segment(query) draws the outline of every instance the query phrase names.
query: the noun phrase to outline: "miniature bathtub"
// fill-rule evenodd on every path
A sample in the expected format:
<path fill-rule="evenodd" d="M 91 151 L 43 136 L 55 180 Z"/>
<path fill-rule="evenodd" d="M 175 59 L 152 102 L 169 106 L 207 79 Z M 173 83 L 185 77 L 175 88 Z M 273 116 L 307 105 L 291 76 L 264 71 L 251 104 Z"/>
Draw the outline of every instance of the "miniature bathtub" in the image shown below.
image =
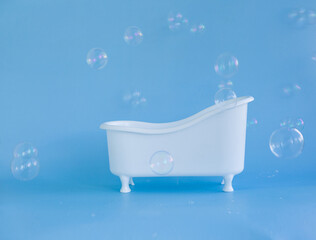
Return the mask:
<path fill-rule="evenodd" d="M 167 123 L 151 123 L 131 121 L 112 121 L 101 124 L 100 128 L 107 131 L 108 146 L 110 169 L 113 174 L 119 176 L 121 181 L 122 186 L 120 192 L 127 193 L 131 191 L 129 184 L 134 185 L 132 177 L 139 177 L 180 176 L 223 176 L 223 191 L 228 192 L 233 192 L 232 181 L 234 176 L 242 172 L 244 168 L 244 162 L 247 116 L 247 104 L 255 99 L 252 97 L 240 97 L 236 100 L 229 100 L 207 108 L 196 114 L 185 119 L 179 121 Z M 153 167 L 158 165 L 166 165 L 156 171 Z M 164 169 L 164 167 L 170 168 L 165 172 L 158 171 Z M 161 156 L 164 162 L 159 163 Z"/>

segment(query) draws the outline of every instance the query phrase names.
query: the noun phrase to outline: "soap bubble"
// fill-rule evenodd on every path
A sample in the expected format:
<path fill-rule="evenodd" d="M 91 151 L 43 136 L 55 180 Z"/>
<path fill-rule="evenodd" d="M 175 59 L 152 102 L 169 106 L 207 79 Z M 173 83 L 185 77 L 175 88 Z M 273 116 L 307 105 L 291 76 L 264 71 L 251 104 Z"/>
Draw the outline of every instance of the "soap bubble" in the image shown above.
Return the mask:
<path fill-rule="evenodd" d="M 19 144 L 15 147 L 13 155 L 14 155 L 14 158 L 23 158 L 27 159 L 32 158 L 36 158 L 38 154 L 38 150 L 30 143 L 24 142 Z"/>
<path fill-rule="evenodd" d="M 232 101 L 235 105 L 237 102 L 237 97 L 235 93 L 232 89 L 228 88 L 223 88 L 219 90 L 218 90 L 215 95 L 215 104 L 219 104 L 228 100 L 232 100 Z"/>
<path fill-rule="evenodd" d="M 303 149 L 304 141 L 304 140 L 303 136 L 300 131 L 295 128 L 291 128 L 283 127 L 273 132 L 271 135 L 269 143 L 270 149 L 275 156 L 281 158 L 294 158 L 300 155 Z"/>
<path fill-rule="evenodd" d="M 218 57 L 214 66 L 215 71 L 218 75 L 222 77 L 229 78 L 236 74 L 238 70 L 239 62 L 238 64 L 238 59 L 234 56 L 231 55 L 227 53 L 223 53 L 225 54 L 222 54 Z"/>
<path fill-rule="evenodd" d="M 92 68 L 95 69 L 99 70 L 105 67 L 108 62 L 108 58 L 106 53 L 105 53 L 103 49 L 97 48 L 93 48 L 88 52 L 86 60 L 88 65 Z"/>
<path fill-rule="evenodd" d="M 130 45 L 135 46 L 140 44 L 143 40 L 143 34 L 139 28 L 135 26 L 130 26 L 125 30 L 124 37 L 125 42 Z"/>
<path fill-rule="evenodd" d="M 302 118 L 289 118 L 291 117 L 284 119 L 280 124 L 281 127 L 294 128 L 298 129 L 298 130 L 302 131 L 304 127 L 304 122 Z"/>
<path fill-rule="evenodd" d="M 185 17 L 180 13 L 175 14 L 171 13 L 170 15 L 169 13 L 168 21 L 169 29 L 173 31 L 180 30 L 178 29 L 185 28 L 188 24 L 189 22 L 187 18 L 183 18 Z"/>
<path fill-rule="evenodd" d="M 123 97 L 123 101 L 128 104 L 129 104 L 134 107 L 139 107 L 137 106 L 144 105 L 147 101 L 147 99 L 143 96 L 142 95 L 140 91 L 136 90 L 132 92 L 124 95 Z"/>
<path fill-rule="evenodd" d="M 247 123 L 247 127 L 252 127 L 257 125 L 258 124 L 258 120 L 256 118 L 252 118 L 248 120 Z"/>
<path fill-rule="evenodd" d="M 195 25 L 191 26 L 190 31 L 192 33 L 200 33 L 204 32 L 205 28 L 205 25 L 203 24 L 198 24 L 200 25 Z"/>
<path fill-rule="evenodd" d="M 33 179 L 38 175 L 40 167 L 38 159 L 34 157 L 26 157 L 28 158 L 22 157 L 15 157 L 11 162 L 11 169 L 13 176 L 17 179 L 25 181 Z"/>
<path fill-rule="evenodd" d="M 298 8 L 300 9 L 296 9 L 288 13 L 288 19 L 291 25 L 298 28 L 303 28 L 309 25 L 315 24 L 316 20 L 316 13 L 312 10 L 308 10 L 304 8 Z"/>
<path fill-rule="evenodd" d="M 219 84 L 218 83 L 218 87 L 219 89 L 224 88 L 232 88 L 233 86 L 233 82 L 230 80 L 221 80 Z"/>
<path fill-rule="evenodd" d="M 165 175 L 171 172 L 173 168 L 174 164 L 174 161 L 172 157 L 168 152 L 164 151 L 159 151 L 155 153 L 154 153 L 150 160 L 150 167 L 154 173 L 161 175 Z"/>
<path fill-rule="evenodd" d="M 293 84 L 284 86 L 282 89 L 283 95 L 287 97 L 293 96 L 298 94 L 301 90 L 302 89 L 300 85 L 296 83 Z"/>
<path fill-rule="evenodd" d="M 38 152 L 36 148 L 30 143 L 28 143 L 24 142 L 17 145 L 14 150 L 14 154 L 13 152 L 14 157 L 12 161 L 11 162 L 11 170 L 14 177 L 20 180 L 30 180 L 34 178 L 38 175 L 39 171 L 39 162 L 37 158 L 38 154 Z"/>

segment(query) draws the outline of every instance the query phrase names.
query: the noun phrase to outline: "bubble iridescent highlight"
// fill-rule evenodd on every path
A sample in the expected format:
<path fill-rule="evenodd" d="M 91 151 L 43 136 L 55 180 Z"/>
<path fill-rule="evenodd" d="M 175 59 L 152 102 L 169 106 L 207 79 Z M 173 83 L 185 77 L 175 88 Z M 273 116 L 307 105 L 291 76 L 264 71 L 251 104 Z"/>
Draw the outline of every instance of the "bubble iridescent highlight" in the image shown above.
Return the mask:
<path fill-rule="evenodd" d="M 39 173 L 40 166 L 39 163 L 38 156 L 38 152 L 37 150 L 32 144 L 28 143 L 22 143 L 18 145 L 17 145 L 14 151 L 14 157 L 11 162 L 11 171 L 13 175 L 16 179 L 26 181 L 34 179 Z"/>
<path fill-rule="evenodd" d="M 14 158 L 11 163 L 11 170 L 13 175 L 16 179 L 26 181 L 34 179 L 38 174 L 40 169 L 39 162 L 37 158 L 31 158 L 27 159 L 21 158 Z"/>
<path fill-rule="evenodd" d="M 143 34 L 139 27 L 133 26 L 129 26 L 125 31 L 124 36 L 124 40 L 128 45 L 135 46 L 140 44 L 143 40 Z"/>
<path fill-rule="evenodd" d="M 221 80 L 219 84 L 218 83 L 218 87 L 219 89 L 224 88 L 232 88 L 233 86 L 233 82 L 230 80 Z"/>
<path fill-rule="evenodd" d="M 15 159 L 16 158 L 23 158 L 27 159 L 32 158 L 36 158 L 38 156 L 38 152 L 37 148 L 35 148 L 32 144 L 27 142 L 22 142 L 24 143 L 19 143 L 15 148 L 13 154 Z"/>
<path fill-rule="evenodd" d="M 203 24 L 198 24 L 200 25 L 195 25 L 191 26 L 190 31 L 192 33 L 201 33 L 205 31 L 205 25 Z"/>
<path fill-rule="evenodd" d="M 300 131 L 302 131 L 304 128 L 304 122 L 302 118 L 295 118 L 289 117 L 285 119 L 280 123 L 281 128 L 282 127 L 295 128 L 299 130 Z"/>
<path fill-rule="evenodd" d="M 228 88 L 222 88 L 216 92 L 215 97 L 214 95 L 215 104 L 219 104 L 229 100 L 231 100 L 234 105 L 237 103 L 237 98 L 236 94 L 232 89 Z"/>
<path fill-rule="evenodd" d="M 306 9 L 307 8 L 300 8 L 298 9 L 292 10 L 292 11 L 288 13 L 288 17 L 289 23 L 293 26 L 297 28 L 304 28 L 308 26 L 316 23 L 316 15 L 315 11 Z"/>
<path fill-rule="evenodd" d="M 294 96 L 298 94 L 299 94 L 302 89 L 300 85 L 296 83 L 293 84 L 284 86 L 282 89 L 282 92 L 284 96 L 289 97 Z"/>
<path fill-rule="evenodd" d="M 103 68 L 107 65 L 108 61 L 108 57 L 104 50 L 99 48 L 92 48 L 88 53 L 86 59 L 87 64 L 92 68 L 98 70 L 99 70 Z"/>
<path fill-rule="evenodd" d="M 258 120 L 255 118 L 250 118 L 247 122 L 247 127 L 253 127 L 257 125 L 258 124 Z"/>
<path fill-rule="evenodd" d="M 168 25 L 170 30 L 173 31 L 179 30 L 187 27 L 189 22 L 190 21 L 186 18 L 180 13 L 175 13 L 177 14 L 170 13 L 168 19 Z"/>
<path fill-rule="evenodd" d="M 220 76 L 225 78 L 229 78 L 236 74 L 238 70 L 239 66 L 239 64 L 238 59 L 234 56 L 228 53 L 223 53 L 225 54 L 222 54 L 218 57 L 214 66 L 214 69 L 216 73 Z"/>
<path fill-rule="evenodd" d="M 155 153 L 151 156 L 150 163 L 149 162 L 150 167 L 155 174 L 161 175 L 165 175 L 169 174 L 172 170 L 174 166 L 174 160 L 172 156 L 168 152 L 164 151 L 159 151 Z"/>
<path fill-rule="evenodd" d="M 127 104 L 131 105 L 133 107 L 137 107 L 141 105 L 144 105 L 147 101 L 147 100 L 142 94 L 139 90 L 135 90 L 135 91 L 128 93 L 123 96 L 123 101 Z"/>
<path fill-rule="evenodd" d="M 303 136 L 301 132 L 295 128 L 291 128 L 283 127 L 273 132 L 270 137 L 269 144 L 271 152 L 277 157 L 280 158 L 284 158 L 286 159 L 293 158 L 297 157 L 302 153 L 304 144 L 304 140 Z"/>

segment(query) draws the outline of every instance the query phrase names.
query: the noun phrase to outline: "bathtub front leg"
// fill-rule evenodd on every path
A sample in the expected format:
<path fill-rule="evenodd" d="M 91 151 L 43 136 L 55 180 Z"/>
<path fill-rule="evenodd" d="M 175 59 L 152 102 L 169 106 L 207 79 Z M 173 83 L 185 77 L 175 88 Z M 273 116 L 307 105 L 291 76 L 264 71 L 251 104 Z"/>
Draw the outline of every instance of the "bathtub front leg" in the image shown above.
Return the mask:
<path fill-rule="evenodd" d="M 120 190 L 121 193 L 129 193 L 131 190 L 129 186 L 130 181 L 130 177 L 126 176 L 120 176 L 120 178 L 122 186 Z"/>
<path fill-rule="evenodd" d="M 132 177 L 130 177 L 130 181 L 129 184 L 133 186 L 135 185 L 135 184 Z"/>
<path fill-rule="evenodd" d="M 232 186 L 232 183 L 234 175 L 233 174 L 229 174 L 229 175 L 224 176 L 224 184 L 223 191 L 226 192 L 233 192 L 234 190 Z"/>

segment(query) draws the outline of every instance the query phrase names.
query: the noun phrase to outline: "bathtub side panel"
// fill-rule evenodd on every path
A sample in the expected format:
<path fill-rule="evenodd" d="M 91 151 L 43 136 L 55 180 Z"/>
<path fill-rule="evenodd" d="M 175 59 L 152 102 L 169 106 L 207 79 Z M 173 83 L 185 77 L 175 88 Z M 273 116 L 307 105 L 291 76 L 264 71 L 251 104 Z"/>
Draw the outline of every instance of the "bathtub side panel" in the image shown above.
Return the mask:
<path fill-rule="evenodd" d="M 117 175 L 140 176 L 161 176 L 154 174 L 150 167 L 150 160 L 153 154 L 159 151 L 166 151 L 170 153 L 174 160 L 174 165 L 173 169 L 167 176 L 222 176 L 226 174 L 238 174 L 243 170 L 244 166 L 245 141 L 246 133 L 247 109 L 247 104 L 245 104 L 225 111 L 202 121 L 197 124 L 179 131 L 166 134 L 151 135 L 114 131 L 108 131 L 108 139 L 110 166 L 112 173 Z"/>
<path fill-rule="evenodd" d="M 145 165 L 141 163 L 140 159 L 144 158 L 141 153 L 143 151 L 141 142 L 136 138 L 139 138 L 138 134 L 131 133 L 127 132 L 113 131 L 107 131 L 108 146 L 109 158 L 110 169 L 112 173 L 119 176 L 122 175 L 132 176 L 133 175 L 138 174 L 138 172 L 142 172 L 141 168 Z M 142 146 L 145 148 L 147 146 Z"/>
<path fill-rule="evenodd" d="M 177 136 L 174 137 L 173 146 L 170 151 L 174 158 L 174 169 L 171 175 L 198 176 L 222 176 L 228 174 L 237 174 L 244 170 L 245 141 L 246 133 L 247 109 L 247 105 L 245 104 L 231 109 L 206 119 L 198 124 L 179 132 Z M 182 140 L 182 146 L 175 143 L 180 140 Z"/>

